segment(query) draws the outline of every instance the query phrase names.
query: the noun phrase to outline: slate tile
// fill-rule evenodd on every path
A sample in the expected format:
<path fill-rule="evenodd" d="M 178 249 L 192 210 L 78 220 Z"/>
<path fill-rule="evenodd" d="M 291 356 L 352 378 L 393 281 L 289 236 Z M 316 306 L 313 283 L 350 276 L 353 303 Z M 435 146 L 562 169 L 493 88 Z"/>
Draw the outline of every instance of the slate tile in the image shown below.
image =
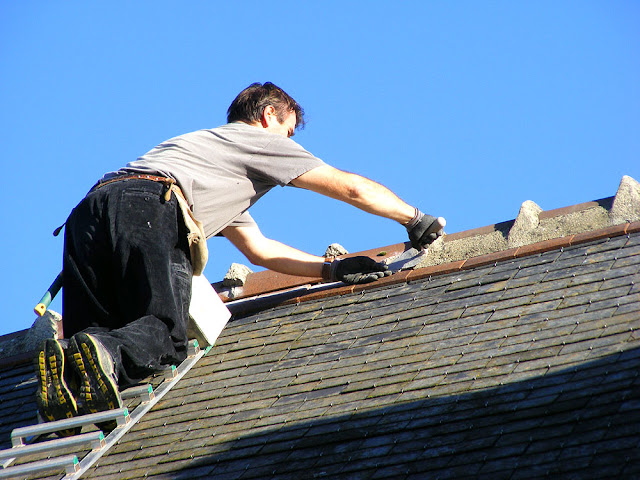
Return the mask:
<path fill-rule="evenodd" d="M 498 339 L 486 342 L 476 343 L 474 338 L 474 341 L 462 349 L 460 353 L 460 357 L 457 362 L 458 364 L 473 363 L 480 364 L 486 366 L 490 359 L 490 355 L 491 355 L 498 350 L 503 341 L 502 339 Z"/>
<path fill-rule="evenodd" d="M 619 287 L 627 285 L 631 287 L 640 282 L 640 273 L 637 272 L 633 273 L 627 273 L 628 267 L 625 269 L 616 269 L 606 273 L 608 274 L 603 277 L 603 283 L 600 290 Z"/>
<path fill-rule="evenodd" d="M 270 455 L 269 458 L 257 457 L 246 464 L 244 471 L 238 473 L 238 478 L 243 479 L 243 480 L 248 479 L 283 478 L 283 476 L 278 473 L 278 466 L 287 464 L 286 459 L 290 454 L 290 452 L 284 452 L 277 455 Z M 210 478 L 218 478 L 220 477 L 213 476 Z M 199 478 L 197 477 L 189 477 L 192 478 Z"/>
<path fill-rule="evenodd" d="M 637 266 L 640 270 L 640 255 L 638 255 L 636 251 L 635 253 L 621 258 L 617 258 L 613 266 L 614 269 L 622 268 L 630 266 Z"/>
<path fill-rule="evenodd" d="M 513 475 L 509 478 L 513 480 L 529 479 L 534 478 L 552 478 L 555 473 L 556 460 L 547 460 L 544 456 L 540 459 L 536 458 L 530 463 L 523 465 L 519 462 L 518 464 L 518 468 L 514 469 Z"/>
<path fill-rule="evenodd" d="M 583 303 L 588 300 L 590 296 L 597 292 L 601 285 L 601 281 L 596 283 L 586 283 L 577 285 L 569 286 L 564 289 L 552 290 L 536 295 L 534 300 L 539 302 L 551 300 L 563 299 L 558 308 L 565 308 L 567 302 L 575 301 L 576 303 L 570 306 Z"/>
<path fill-rule="evenodd" d="M 309 370 L 308 367 L 302 370 L 291 379 L 288 385 L 293 386 L 307 384 L 314 384 L 319 381 L 335 381 L 334 385 L 344 383 L 344 378 L 347 377 L 353 373 L 351 369 L 349 368 L 333 370 L 331 367 L 327 367 L 327 363 L 320 363 L 310 366 L 320 368 Z"/>
<path fill-rule="evenodd" d="M 540 295 L 553 295 L 553 293 L 562 290 L 568 284 L 568 280 L 561 280 L 544 284 L 538 283 L 521 287 L 514 288 L 510 287 L 504 291 L 501 300 L 511 300 L 511 299 L 524 297 L 528 298 L 533 302 L 540 302 Z"/>
<path fill-rule="evenodd" d="M 555 260 L 554 261 L 540 262 L 531 266 L 519 268 L 513 279 L 516 281 L 523 281 L 524 278 L 530 277 L 534 277 L 536 283 L 546 277 L 549 272 L 559 269 L 566 268 L 566 263 L 560 266 L 556 265 L 561 261 Z M 576 263 L 573 261 L 572 265 Z"/>
<path fill-rule="evenodd" d="M 360 331 L 366 327 L 370 319 L 365 319 L 354 322 L 344 322 L 340 324 L 327 327 L 321 330 L 319 329 L 308 330 L 300 339 L 304 339 L 305 336 L 322 337 L 328 337 L 329 341 L 339 341 L 352 338 Z"/>
<path fill-rule="evenodd" d="M 539 333 L 537 328 L 534 326 L 527 328 L 520 327 L 516 324 L 512 329 L 508 330 L 503 335 L 504 339 L 500 346 L 498 353 L 498 355 L 502 356 L 528 349 L 532 343 L 537 341 Z"/>
<path fill-rule="evenodd" d="M 337 361 L 340 364 L 333 364 L 332 368 L 345 368 L 354 365 L 360 365 L 366 361 L 377 352 L 380 347 L 377 343 L 372 345 L 367 345 L 360 347 L 354 347 L 350 346 L 349 348 L 343 351 Z"/>
<path fill-rule="evenodd" d="M 491 267 L 490 269 L 486 269 L 486 273 L 481 277 L 479 281 L 481 285 L 489 285 L 495 283 L 501 283 L 512 278 L 515 274 L 514 269 L 500 270 L 496 267 Z"/>
<path fill-rule="evenodd" d="M 439 300 L 438 295 L 437 295 L 423 297 L 417 296 L 411 305 L 411 309 L 422 309 L 423 315 L 431 314 L 436 307 Z"/>
<path fill-rule="evenodd" d="M 623 248 L 627 244 L 627 240 L 626 236 L 617 236 L 601 241 L 597 242 L 590 246 L 584 248 L 585 253 L 590 254 L 602 252 L 612 250 L 618 250 Z"/>
<path fill-rule="evenodd" d="M 598 301 L 590 303 L 587 309 L 587 312 L 592 312 L 597 310 L 608 309 L 613 307 L 617 307 L 616 313 L 621 313 L 624 311 L 630 312 L 631 311 L 636 311 L 640 309 L 640 293 L 638 294 L 633 294 L 622 297 L 616 297 L 605 300 Z"/>
<path fill-rule="evenodd" d="M 589 324 L 592 322 L 595 324 L 601 320 L 610 317 L 619 309 L 615 307 L 607 308 L 600 310 L 590 312 L 586 312 L 586 309 L 583 305 L 566 310 L 560 310 L 550 313 L 549 316 L 550 320 L 548 322 L 552 327 L 557 328 L 572 325 L 578 326 L 582 324 Z M 562 318 L 561 314 L 570 310 L 572 314 L 568 314 Z"/>
<path fill-rule="evenodd" d="M 586 283 L 600 282 L 600 281 L 604 282 L 608 280 L 615 279 L 622 277 L 630 277 L 636 274 L 628 267 L 624 268 L 614 269 L 586 274 L 577 274 L 570 279 L 569 286 L 578 285 Z"/>
<path fill-rule="evenodd" d="M 374 299 L 370 298 L 365 294 L 357 304 L 361 309 L 367 311 L 381 309 L 389 309 L 389 307 L 395 307 L 395 310 L 401 310 L 409 307 L 418 299 L 419 293 L 418 286 L 411 285 L 397 286 L 392 289 L 390 288 L 377 292 L 381 295 Z"/>
<path fill-rule="evenodd" d="M 574 343 L 567 343 L 560 352 L 559 355 L 564 355 L 582 351 L 592 351 L 596 355 L 601 347 L 624 344 L 630 338 L 630 332 L 626 332 L 598 338 L 594 336 L 597 334 L 601 334 L 602 332 L 598 330 L 595 331 L 583 332 L 587 335 L 591 333 L 595 333 L 592 337 L 580 338 L 580 340 Z M 572 340 L 577 337 L 577 335 L 573 335 Z"/>
<path fill-rule="evenodd" d="M 216 341 L 216 345 L 222 338 L 221 345 L 229 344 L 230 349 L 238 348 L 243 349 L 262 344 L 264 342 L 263 338 L 269 337 L 273 335 L 278 331 L 280 327 L 276 325 L 271 327 L 259 328 L 252 332 L 248 332 L 240 331 L 236 332 L 230 331 L 226 333 L 233 336 L 231 338 L 221 337 Z"/>
<path fill-rule="evenodd" d="M 489 306 L 489 309 L 497 308 L 496 309 L 491 317 L 491 320 L 499 320 L 507 318 L 519 317 L 527 315 L 530 315 L 541 312 L 550 312 L 556 309 L 560 302 L 559 300 L 555 300 L 538 303 L 530 303 L 535 297 L 531 296 L 520 299 L 515 299 L 509 300 L 510 304 L 506 305 L 501 305 L 502 308 L 498 308 L 494 306 Z"/>
<path fill-rule="evenodd" d="M 625 314 L 631 312 L 636 312 L 640 309 L 640 305 L 636 302 L 630 302 L 632 303 L 622 304 L 617 308 L 616 313 L 617 314 Z M 634 290 L 636 290 L 635 286 L 634 289 L 632 289 L 631 293 L 635 294 Z M 639 290 L 640 292 L 640 289 L 636 289 Z"/>
<path fill-rule="evenodd" d="M 324 357 L 329 356 L 339 357 L 342 350 L 354 345 L 355 341 L 349 340 L 338 342 L 328 342 L 316 345 L 298 345 L 292 344 L 292 348 L 287 355 L 285 360 L 281 360 L 275 365 L 274 370 L 279 369 L 298 368 L 311 362 L 311 357 L 315 356 L 322 357 L 322 361 L 325 361 Z"/>
<path fill-rule="evenodd" d="M 468 297 L 464 299 L 460 298 L 458 301 L 464 300 L 464 305 L 468 315 L 473 315 L 488 311 L 484 306 L 490 304 L 494 305 L 496 309 L 505 308 L 512 302 L 517 300 L 511 299 L 504 300 L 504 292 L 501 290 L 498 291 L 489 293 L 485 293 L 481 295 L 476 295 L 472 297 Z"/>
<path fill-rule="evenodd" d="M 610 239 L 605 238 L 589 238 L 590 234 L 592 237 L 593 232 L 587 232 L 587 234 L 582 236 L 582 241 L 578 241 L 572 240 L 571 245 L 567 246 L 563 248 L 563 258 L 571 258 L 572 256 L 583 255 L 585 251 L 589 250 L 591 247 L 600 245 Z"/>
<path fill-rule="evenodd" d="M 632 331 L 640 327 L 639 319 L 640 318 L 636 311 L 627 314 L 615 315 L 584 323 L 581 323 L 575 327 L 575 332 L 580 333 L 593 330 L 601 330 L 600 336 L 604 336 L 611 335 L 615 333 L 620 333 Z"/>
<path fill-rule="evenodd" d="M 491 369 L 485 369 L 476 380 L 473 381 L 469 388 L 469 391 L 481 391 L 490 389 L 494 389 L 501 386 L 501 382 L 500 380 L 503 376 L 511 373 L 515 365 L 506 365 L 502 367 L 494 367 Z"/>
<path fill-rule="evenodd" d="M 626 411 L 623 416 L 619 414 L 620 422 L 611 422 L 611 417 L 604 419 L 603 424 L 606 423 L 602 428 L 605 433 L 604 439 L 614 441 L 618 438 L 628 437 L 632 437 L 637 434 L 637 429 L 638 421 L 640 421 L 640 411 L 636 410 L 634 411 Z"/>
<path fill-rule="evenodd" d="M 384 371 L 385 377 L 394 377 L 398 375 L 415 374 L 428 367 L 428 363 L 424 356 L 420 354 L 413 354 L 407 353 L 398 358 L 397 360 L 389 364 L 389 368 Z"/>
<path fill-rule="evenodd" d="M 424 370 L 417 375 L 409 382 L 402 387 L 403 393 L 409 392 L 415 390 L 424 390 L 432 388 L 432 387 L 441 383 L 446 379 L 446 368 L 439 368 L 437 369 L 429 368 Z M 413 394 L 411 398 L 416 398 L 417 394 Z M 407 399 L 407 395 L 403 395 L 402 399 Z"/>
<path fill-rule="evenodd" d="M 593 264 L 586 264 L 574 265 L 573 267 L 559 268 L 549 272 L 545 277 L 544 281 L 556 280 L 556 279 L 572 277 L 574 275 L 578 276 L 578 272 L 582 275 L 597 272 L 604 272 L 610 270 L 614 263 L 613 259 L 612 261 L 604 262 Z"/>
<path fill-rule="evenodd" d="M 442 297 L 447 299 L 452 298 L 458 298 L 471 296 L 476 294 L 478 287 L 482 284 L 478 278 L 473 278 L 462 280 L 462 277 L 459 277 L 448 286 L 445 290 L 445 295 L 442 295 Z"/>
<path fill-rule="evenodd" d="M 626 462 L 621 462 L 620 459 L 625 458 L 625 454 L 632 451 L 628 450 L 627 452 L 619 451 L 615 453 L 611 452 L 605 453 L 600 452 L 591 462 L 588 469 L 589 475 L 591 475 L 595 478 L 633 478 L 631 471 L 625 472 Z"/>
<path fill-rule="evenodd" d="M 591 305 L 592 303 L 614 298 L 618 298 L 626 295 L 630 289 L 629 285 L 624 287 L 619 287 L 614 289 L 602 290 L 598 291 L 592 288 L 591 291 L 585 290 L 581 295 L 570 297 L 565 297 L 558 307 L 559 309 L 586 304 Z"/>
<path fill-rule="evenodd" d="M 507 269 L 513 272 L 535 266 L 547 264 L 555 262 L 562 254 L 563 250 L 562 246 L 557 249 L 530 254 L 528 252 L 535 252 L 539 251 L 539 246 L 532 245 L 530 246 L 523 246 L 518 253 L 518 259 L 510 264 L 504 264 L 501 269 L 501 263 L 496 267 L 496 271 L 503 269 Z"/>
<path fill-rule="evenodd" d="M 457 361 L 460 352 L 466 346 L 476 337 L 472 334 L 459 337 L 450 337 L 438 341 L 435 352 L 430 356 L 429 361 L 432 362 L 445 358 L 454 357 Z"/>
<path fill-rule="evenodd" d="M 452 312 L 456 312 L 460 310 L 465 311 L 463 310 L 467 308 L 472 304 L 469 302 L 475 302 L 479 301 L 478 299 L 474 300 L 472 296 L 467 298 L 455 298 L 449 299 L 441 298 L 437 304 L 436 308 L 433 310 L 433 314 L 438 314 Z"/>
<path fill-rule="evenodd" d="M 625 346 L 629 346 L 639 340 L 638 333 L 640 330 L 640 320 L 635 320 L 631 322 L 620 323 L 612 325 L 605 325 L 602 327 L 607 329 L 603 335 L 611 335 L 615 333 L 620 333 L 630 331 L 631 333 L 630 337 Z M 638 317 L 636 312 L 632 318 Z"/>
<path fill-rule="evenodd" d="M 377 468 L 371 477 L 372 480 L 376 480 L 381 479 L 386 480 L 390 478 L 403 478 L 410 473 L 408 466 L 410 462 L 403 463 L 395 462 L 390 465 L 385 465 Z"/>
<path fill-rule="evenodd" d="M 339 296 L 331 297 L 327 299 L 322 302 L 322 306 L 325 310 L 332 309 L 336 309 L 342 307 L 349 307 L 355 304 L 360 301 L 364 294 L 359 295 L 361 296 L 353 295 L 343 295 Z"/>
<path fill-rule="evenodd" d="M 531 342 L 525 342 L 519 341 L 517 342 L 512 342 L 508 344 L 503 343 L 495 352 L 490 352 L 489 355 L 490 361 L 487 365 L 491 366 L 498 365 L 503 365 L 505 362 L 508 363 L 512 361 L 510 355 L 519 354 L 527 350 L 531 347 Z"/>
<path fill-rule="evenodd" d="M 383 343 L 389 334 L 388 335 L 389 328 L 387 327 L 382 329 L 384 331 L 374 334 L 370 334 L 374 331 L 366 331 L 367 334 L 359 337 L 352 342 L 350 346 L 356 348 Z"/>
<path fill-rule="evenodd" d="M 634 254 L 628 250 L 611 250 L 603 251 L 595 253 L 589 253 L 589 249 L 585 249 L 583 257 L 583 264 L 591 264 L 598 263 L 607 262 L 628 256 Z"/>
<path fill-rule="evenodd" d="M 432 387 L 429 392 L 430 397 L 446 396 L 460 394 L 465 392 L 469 389 L 470 381 L 465 389 L 465 384 L 457 382 L 455 383 L 449 382 L 448 377 L 447 377 L 440 383 Z"/>
<path fill-rule="evenodd" d="M 384 385 L 377 385 L 370 391 L 369 396 L 363 403 L 363 408 L 378 408 L 395 403 L 399 398 L 403 391 L 402 387 L 406 383 L 392 383 Z"/>
<path fill-rule="evenodd" d="M 344 387 L 343 385 L 331 387 L 327 387 L 322 384 L 322 381 L 306 386 L 301 392 L 299 389 L 288 392 L 287 390 L 283 390 L 278 399 L 273 405 L 277 407 L 283 406 L 294 403 L 300 403 L 319 398 L 327 398 L 335 396 L 344 391 Z"/>

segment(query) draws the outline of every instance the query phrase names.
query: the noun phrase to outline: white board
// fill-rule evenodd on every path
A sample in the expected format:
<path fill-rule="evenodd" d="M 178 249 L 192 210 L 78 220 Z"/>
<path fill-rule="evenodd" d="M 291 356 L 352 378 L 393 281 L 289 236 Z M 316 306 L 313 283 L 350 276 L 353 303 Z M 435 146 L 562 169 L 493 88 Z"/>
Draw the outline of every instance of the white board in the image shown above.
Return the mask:
<path fill-rule="evenodd" d="M 191 301 L 189 309 L 190 320 L 187 333 L 190 339 L 195 338 L 202 347 L 213 345 L 225 326 L 229 319 L 231 314 L 209 282 L 204 275 L 200 275 L 192 277 L 192 292 Z"/>

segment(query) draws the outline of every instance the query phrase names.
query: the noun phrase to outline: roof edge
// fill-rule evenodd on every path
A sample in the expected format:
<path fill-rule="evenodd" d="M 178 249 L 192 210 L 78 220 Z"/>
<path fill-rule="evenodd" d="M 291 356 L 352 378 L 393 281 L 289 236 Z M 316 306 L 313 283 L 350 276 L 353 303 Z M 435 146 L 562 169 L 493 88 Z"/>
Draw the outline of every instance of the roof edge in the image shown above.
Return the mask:
<path fill-rule="evenodd" d="M 290 289 L 310 284 L 317 284 L 322 282 L 322 278 L 293 276 L 268 270 L 248 274 L 242 287 L 225 287 L 222 281 L 213 284 L 221 299 L 225 302 L 249 298 Z M 509 235 L 518 219 L 516 219 L 446 235 L 445 234 L 440 250 L 445 249 L 449 245 L 463 241 L 469 241 L 474 238 L 494 235 L 505 237 Z M 604 212 L 610 211 L 616 197 L 607 197 L 602 199 L 546 211 L 540 211 L 536 221 L 547 221 L 551 219 L 566 217 L 593 209 L 599 209 Z M 402 253 L 411 247 L 409 242 L 405 242 L 340 256 L 340 259 L 358 255 L 364 255 L 380 261 L 391 258 Z M 434 262 L 441 263 L 453 263 L 445 258 L 439 258 L 439 252 L 434 252 Z M 471 254 L 454 260 L 465 260 L 476 256 L 472 250 Z M 502 251 L 506 249 L 497 246 L 496 250 Z M 512 245 L 503 245 L 507 247 Z"/>
<path fill-rule="evenodd" d="M 292 288 L 301 285 L 293 285 L 291 290 L 283 291 L 276 295 L 256 295 L 249 301 L 235 303 L 231 301 L 227 304 L 233 314 L 245 314 L 269 307 L 296 304 L 337 296 L 424 279 L 429 277 L 462 271 L 496 263 L 502 261 L 521 258 L 580 244 L 640 232 L 640 221 L 611 226 L 593 231 L 556 238 L 518 247 L 456 261 L 410 270 L 401 271 L 372 283 L 357 285 L 343 285 L 333 288 L 320 289 L 311 292 L 307 289 Z M 371 256 L 371 251 L 358 253 Z M 310 279 L 306 278 L 307 286 Z M 297 279 L 305 277 L 293 277 Z"/>

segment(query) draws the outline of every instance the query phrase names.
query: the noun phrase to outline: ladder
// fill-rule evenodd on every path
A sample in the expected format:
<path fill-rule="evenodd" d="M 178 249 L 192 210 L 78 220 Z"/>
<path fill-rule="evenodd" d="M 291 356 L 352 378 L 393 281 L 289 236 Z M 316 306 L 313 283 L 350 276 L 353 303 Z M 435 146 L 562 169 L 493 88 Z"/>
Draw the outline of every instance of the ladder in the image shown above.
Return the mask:
<path fill-rule="evenodd" d="M 187 358 L 178 366 L 172 366 L 162 375 L 161 382 L 155 389 L 149 384 L 127 389 L 121 392 L 122 399 L 135 405 L 131 412 L 127 407 L 75 417 L 67 419 L 14 429 L 11 434 L 12 448 L 0 451 L 0 463 L 3 467 L 0 471 L 0 479 L 17 478 L 47 473 L 51 476 L 64 471 L 62 478 L 66 480 L 78 479 L 83 474 L 130 430 L 196 363 L 200 358 L 209 352 L 211 346 L 201 350 L 197 340 L 190 340 Z M 62 430 L 93 425 L 114 420 L 117 426 L 105 436 L 102 431 L 94 431 L 74 436 L 38 442 L 43 436 Z M 28 457 L 28 462 L 12 465 Z"/>

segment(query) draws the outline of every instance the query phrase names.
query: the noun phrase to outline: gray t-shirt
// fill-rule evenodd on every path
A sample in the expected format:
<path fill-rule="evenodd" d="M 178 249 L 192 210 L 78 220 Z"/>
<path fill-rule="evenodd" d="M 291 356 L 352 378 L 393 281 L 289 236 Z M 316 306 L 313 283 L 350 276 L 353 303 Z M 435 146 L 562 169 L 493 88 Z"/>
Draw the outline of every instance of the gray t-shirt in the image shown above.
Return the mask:
<path fill-rule="evenodd" d="M 235 122 L 212 129 L 205 129 L 182 135 L 165 141 L 118 172 L 157 174 L 174 178 L 179 185 L 192 208 L 195 217 L 203 223 L 207 239 L 229 225 L 245 225 L 254 223 L 246 210 L 276 185 L 285 186 L 292 180 L 314 168 L 326 164 L 291 139 L 241 122 Z"/>

